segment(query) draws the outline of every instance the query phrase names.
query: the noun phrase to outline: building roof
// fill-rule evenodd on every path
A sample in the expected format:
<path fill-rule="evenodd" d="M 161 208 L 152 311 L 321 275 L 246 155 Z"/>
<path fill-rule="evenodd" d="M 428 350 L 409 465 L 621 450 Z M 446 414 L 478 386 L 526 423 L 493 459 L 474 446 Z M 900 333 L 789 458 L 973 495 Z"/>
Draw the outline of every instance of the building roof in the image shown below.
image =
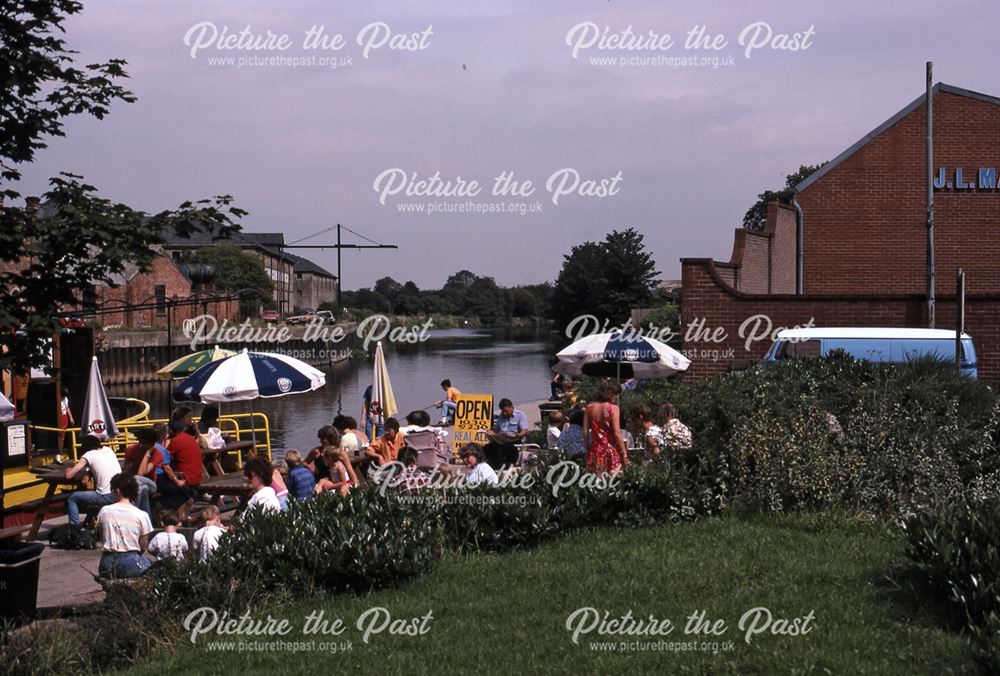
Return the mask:
<path fill-rule="evenodd" d="M 241 246 L 258 247 L 268 249 L 279 249 L 285 246 L 283 233 L 271 233 L 237 232 L 226 238 L 219 238 L 212 233 L 200 232 L 194 232 L 188 237 L 180 237 L 174 232 L 164 233 L 164 247 L 173 249 L 180 248 L 198 248 L 226 243 Z"/>
<path fill-rule="evenodd" d="M 955 340 L 955 330 L 938 329 L 872 327 L 843 327 L 821 328 L 813 327 L 811 328 L 785 329 L 778 332 L 777 340 L 794 339 L 800 340 L 829 338 L 838 339 L 856 338 L 863 339 L 922 339 Z M 963 338 L 969 338 L 968 334 L 962 333 Z"/>
<path fill-rule="evenodd" d="M 795 191 L 799 192 L 811 185 L 913 111 L 925 103 L 926 94 L 921 94 L 901 110 L 866 135 L 832 160 L 826 163 L 818 170 L 800 182 L 795 187 Z M 968 90 L 943 83 L 937 83 L 932 90 L 934 96 L 941 92 L 970 98 L 995 105 L 1000 105 L 1000 98 Z"/>
<path fill-rule="evenodd" d="M 285 257 L 291 259 L 294 264 L 294 273 L 307 273 L 336 279 L 337 276 L 311 261 L 307 259 L 293 254 L 285 253 Z"/>

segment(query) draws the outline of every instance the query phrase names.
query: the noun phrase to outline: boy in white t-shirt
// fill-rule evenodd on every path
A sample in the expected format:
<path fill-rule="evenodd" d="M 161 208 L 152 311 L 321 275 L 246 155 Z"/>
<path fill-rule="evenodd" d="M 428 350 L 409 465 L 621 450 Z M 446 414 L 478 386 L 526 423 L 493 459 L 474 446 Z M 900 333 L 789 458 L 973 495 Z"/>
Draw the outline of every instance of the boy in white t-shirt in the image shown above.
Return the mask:
<path fill-rule="evenodd" d="M 212 552 L 218 547 L 219 541 L 226 530 L 221 521 L 221 515 L 217 507 L 213 505 L 209 505 L 203 510 L 202 515 L 205 521 L 205 526 L 195 532 L 193 538 L 194 546 L 198 553 L 201 561 L 207 561 Z"/>
<path fill-rule="evenodd" d="M 171 510 L 163 513 L 160 518 L 165 529 L 154 536 L 149 543 L 147 550 L 158 562 L 166 559 L 183 560 L 188 550 L 188 543 L 183 534 L 177 532 L 180 520 L 176 512 Z"/>
<path fill-rule="evenodd" d="M 67 500 L 68 521 L 71 526 L 79 524 L 80 508 L 95 505 L 103 506 L 112 504 L 117 501 L 111 490 L 111 479 L 122 471 L 119 461 L 113 450 L 103 446 L 97 436 L 87 435 L 81 439 L 80 448 L 82 455 L 77 463 L 65 472 L 66 479 L 74 480 L 86 469 L 93 478 L 96 490 L 74 491 Z"/>

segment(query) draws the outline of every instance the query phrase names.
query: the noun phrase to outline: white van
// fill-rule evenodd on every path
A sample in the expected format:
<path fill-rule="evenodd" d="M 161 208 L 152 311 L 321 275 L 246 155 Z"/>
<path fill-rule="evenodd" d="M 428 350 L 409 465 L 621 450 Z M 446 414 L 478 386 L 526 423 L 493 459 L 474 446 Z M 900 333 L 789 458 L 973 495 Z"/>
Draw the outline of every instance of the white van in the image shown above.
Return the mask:
<path fill-rule="evenodd" d="M 876 362 L 903 363 L 923 356 L 933 356 L 955 363 L 955 331 L 939 329 L 883 328 L 815 328 L 781 330 L 763 360 L 765 362 L 779 362 L 795 358 L 812 358 L 826 356 L 838 349 L 856 358 Z M 971 337 L 963 333 L 961 337 L 961 374 L 974 379 L 978 378 L 976 355 Z"/>

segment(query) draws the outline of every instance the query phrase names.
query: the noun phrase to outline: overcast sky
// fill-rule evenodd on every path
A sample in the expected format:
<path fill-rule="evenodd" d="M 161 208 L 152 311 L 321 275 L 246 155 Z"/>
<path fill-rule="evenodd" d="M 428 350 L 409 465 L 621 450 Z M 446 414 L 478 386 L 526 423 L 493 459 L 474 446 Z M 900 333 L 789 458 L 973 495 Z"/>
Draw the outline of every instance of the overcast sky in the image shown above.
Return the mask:
<path fill-rule="evenodd" d="M 338 222 L 377 241 L 399 244 L 399 251 L 344 252 L 344 289 L 362 287 L 387 274 L 423 287 L 439 287 L 449 274 L 464 267 L 508 285 L 553 280 L 571 245 L 632 225 L 644 233 L 664 278 L 677 278 L 680 257 L 730 257 L 733 231 L 760 190 L 782 186 L 784 175 L 801 165 L 832 158 L 922 92 L 925 60 L 934 60 L 936 80 L 995 95 L 1000 92 L 995 48 L 1000 6 L 993 0 L 873 2 L 727 2 L 689 1 L 351 2 L 85 0 L 85 12 L 67 24 L 67 39 L 85 62 L 124 57 L 138 103 L 116 105 L 104 121 L 78 117 L 25 171 L 24 194 L 41 193 L 48 177 L 62 170 L 82 174 L 106 196 L 148 211 L 174 207 L 182 200 L 227 193 L 252 214 L 243 221 L 247 231 L 283 231 L 289 243 Z M 469 197 L 380 196 L 375 177 L 392 170 L 480 182 L 480 194 Z M 670 34 L 673 45 L 664 49 L 601 49 L 589 30 L 615 34 L 629 28 L 639 36 Z M 253 34 L 287 34 L 291 46 L 253 51 L 218 48 L 223 27 L 236 34 L 248 26 Z M 581 182 L 605 179 L 612 195 L 552 194 L 545 182 L 561 168 L 579 172 Z M 514 202 L 535 213 L 412 213 L 446 201 L 487 209 Z M 493 179 L 503 171 L 535 184 L 531 196 L 493 196 Z M 728 41 L 720 50 L 685 48 L 686 35 L 696 24 Z M 316 25 L 345 41 L 337 50 L 304 49 L 305 32 Z M 795 44 L 779 35 L 799 33 L 799 50 L 740 45 L 740 33 L 760 21 L 756 42 Z M 316 58 L 311 65 L 240 65 L 214 62 L 226 59 Z M 697 59 L 696 65 L 622 65 L 620 58 Z M 298 252 L 335 272 L 335 251 Z M 333 242 L 331 232 L 308 243 Z"/>

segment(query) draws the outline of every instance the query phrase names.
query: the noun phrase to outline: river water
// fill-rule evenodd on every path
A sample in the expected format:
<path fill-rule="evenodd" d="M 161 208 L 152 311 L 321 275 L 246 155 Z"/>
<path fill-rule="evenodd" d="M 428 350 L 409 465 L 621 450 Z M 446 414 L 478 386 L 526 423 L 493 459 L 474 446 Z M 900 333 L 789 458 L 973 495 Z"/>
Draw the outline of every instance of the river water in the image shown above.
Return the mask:
<path fill-rule="evenodd" d="M 387 345 L 386 360 L 400 418 L 410 411 L 430 406 L 444 395 L 438 383 L 448 377 L 459 390 L 468 393 L 489 393 L 498 398 L 506 397 L 517 403 L 548 398 L 550 374 L 548 360 L 555 350 L 548 333 L 534 330 L 506 329 L 500 330 L 450 329 L 431 331 L 429 341 L 416 345 Z M 352 361 L 327 369 L 326 385 L 313 393 L 223 405 L 223 412 L 246 412 L 252 407 L 268 416 L 272 432 L 272 446 L 276 449 L 308 449 L 315 445 L 315 435 L 319 427 L 330 423 L 338 412 L 360 419 L 363 392 L 372 380 L 372 364 Z M 166 383 L 108 386 L 110 396 L 130 396 L 148 401 L 151 406 L 150 417 L 167 417 L 172 407 Z M 441 413 L 432 407 L 427 410 L 435 420 Z"/>

